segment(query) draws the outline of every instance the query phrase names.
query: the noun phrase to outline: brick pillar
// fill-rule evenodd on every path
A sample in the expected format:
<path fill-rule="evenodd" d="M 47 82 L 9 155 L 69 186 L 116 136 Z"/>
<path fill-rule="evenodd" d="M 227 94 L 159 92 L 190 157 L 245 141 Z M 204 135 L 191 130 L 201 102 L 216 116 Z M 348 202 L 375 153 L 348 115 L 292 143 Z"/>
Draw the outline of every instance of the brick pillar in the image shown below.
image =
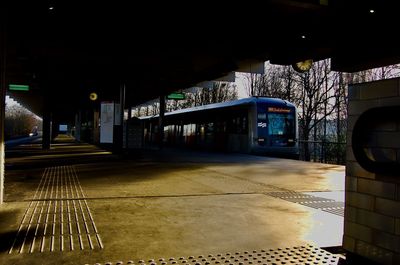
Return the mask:
<path fill-rule="evenodd" d="M 357 260 L 363 258 L 383 264 L 400 264 L 400 171 L 387 172 L 384 165 L 400 166 L 400 113 L 393 113 L 393 110 L 400 110 L 400 79 L 397 78 L 353 85 L 349 86 L 349 94 L 346 173 L 346 202 L 343 246 L 348 252 L 349 260 Z M 359 153 L 364 154 L 366 159 L 360 159 Z"/>

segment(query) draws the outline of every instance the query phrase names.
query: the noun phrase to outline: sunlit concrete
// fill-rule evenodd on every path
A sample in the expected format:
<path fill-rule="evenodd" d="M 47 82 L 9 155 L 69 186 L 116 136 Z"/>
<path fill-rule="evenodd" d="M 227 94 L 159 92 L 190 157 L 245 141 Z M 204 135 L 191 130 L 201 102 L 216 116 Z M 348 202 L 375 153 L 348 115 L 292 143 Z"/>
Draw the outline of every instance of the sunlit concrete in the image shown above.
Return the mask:
<path fill-rule="evenodd" d="M 221 154 L 201 152 L 174 151 L 166 149 L 162 151 L 148 151 L 121 158 L 107 154 L 94 160 L 87 160 L 87 156 L 82 156 L 80 160 L 74 159 L 64 161 L 74 165 L 104 245 L 104 249 L 64 251 L 24 254 L 6 254 L 28 204 L 39 182 L 44 167 L 52 166 L 54 160 L 28 170 L 19 168 L 17 157 L 13 158 L 14 168 L 6 172 L 6 202 L 0 210 L 1 264 L 54 264 L 54 260 L 61 264 L 87 264 L 104 263 L 108 261 L 152 259 L 206 254 L 303 245 L 308 243 L 322 247 L 342 245 L 343 218 L 339 216 L 266 195 L 267 191 L 290 190 L 308 193 L 321 197 L 337 196 L 344 190 L 344 167 L 340 166 L 237 154 Z M 37 164 L 32 160 L 23 160 L 23 163 Z M 35 162 L 41 154 L 35 153 Z"/>
<path fill-rule="evenodd" d="M 308 192 L 304 192 L 304 194 L 312 195 L 312 196 L 325 198 L 341 202 L 345 202 L 345 193 L 346 192 L 338 190 L 340 191 L 331 191 L 327 192 L 321 191 Z"/>

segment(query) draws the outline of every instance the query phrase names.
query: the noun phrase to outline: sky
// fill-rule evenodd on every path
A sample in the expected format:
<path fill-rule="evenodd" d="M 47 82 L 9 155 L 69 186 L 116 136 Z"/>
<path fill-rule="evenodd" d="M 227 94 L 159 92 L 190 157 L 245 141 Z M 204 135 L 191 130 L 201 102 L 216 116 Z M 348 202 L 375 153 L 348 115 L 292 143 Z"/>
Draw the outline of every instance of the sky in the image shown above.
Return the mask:
<path fill-rule="evenodd" d="M 5 101 L 7 105 L 20 105 L 19 103 L 10 97 L 11 96 L 6 95 L 6 101 Z"/>
<path fill-rule="evenodd" d="M 238 96 L 239 99 L 249 97 L 246 90 L 246 86 L 245 85 L 247 81 L 245 78 L 243 73 L 237 72 L 235 74 L 235 84 L 237 88 Z"/>

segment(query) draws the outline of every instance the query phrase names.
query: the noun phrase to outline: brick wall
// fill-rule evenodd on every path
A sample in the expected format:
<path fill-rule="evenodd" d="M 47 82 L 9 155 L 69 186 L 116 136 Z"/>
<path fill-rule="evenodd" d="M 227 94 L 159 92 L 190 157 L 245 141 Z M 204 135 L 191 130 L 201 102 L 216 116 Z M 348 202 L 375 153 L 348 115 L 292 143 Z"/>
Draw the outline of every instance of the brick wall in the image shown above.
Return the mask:
<path fill-rule="evenodd" d="M 400 106 L 400 78 L 358 84 L 349 86 L 348 128 L 347 139 L 346 188 L 346 203 L 343 245 L 352 257 L 361 256 L 383 264 L 400 264 L 400 171 L 388 174 L 366 169 L 362 167 L 355 157 L 352 145 L 352 138 L 354 127 L 360 115 L 373 108 L 379 108 L 391 106 Z M 389 162 L 396 165 L 400 164 L 400 130 L 399 113 L 393 113 L 382 119 L 371 119 L 366 129 L 360 131 L 363 136 L 354 135 L 366 139 L 365 148 L 367 155 L 373 161 Z M 377 150 L 381 151 L 379 155 L 368 154 L 371 149 L 373 154 Z"/>

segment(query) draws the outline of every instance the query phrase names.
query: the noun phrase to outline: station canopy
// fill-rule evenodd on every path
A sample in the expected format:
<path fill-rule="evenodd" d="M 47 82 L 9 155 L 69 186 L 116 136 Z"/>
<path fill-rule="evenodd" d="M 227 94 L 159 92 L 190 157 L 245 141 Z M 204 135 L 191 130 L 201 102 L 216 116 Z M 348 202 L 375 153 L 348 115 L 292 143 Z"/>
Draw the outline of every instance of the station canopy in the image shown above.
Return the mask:
<path fill-rule="evenodd" d="M 400 52 L 396 27 L 398 26 L 398 8 L 390 1 L 278 0 L 231 2 L 181 1 L 140 2 L 126 1 L 26 1 L 5 0 L 1 10 L 3 55 L 6 55 L 6 83 L 29 86 L 29 91 L 8 91 L 18 101 L 40 115 L 45 108 L 60 117 L 69 117 L 79 109 L 91 108 L 94 103 L 89 98 L 90 93 L 96 93 L 99 100 L 119 100 L 121 84 L 125 84 L 126 106 L 133 106 L 172 92 L 191 87 L 200 82 L 217 79 L 252 63 L 269 61 L 274 64 L 287 65 L 307 59 L 319 60 L 331 58 L 332 70 L 351 72 L 400 62 Z"/>

